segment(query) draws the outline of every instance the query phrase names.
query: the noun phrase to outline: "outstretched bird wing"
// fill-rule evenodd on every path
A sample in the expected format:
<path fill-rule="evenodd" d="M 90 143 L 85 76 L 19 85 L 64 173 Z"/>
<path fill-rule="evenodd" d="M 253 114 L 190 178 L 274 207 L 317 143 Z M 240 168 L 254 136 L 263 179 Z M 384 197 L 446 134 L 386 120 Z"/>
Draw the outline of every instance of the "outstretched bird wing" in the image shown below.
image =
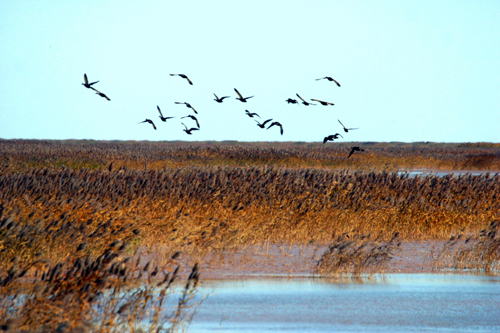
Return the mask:
<path fill-rule="evenodd" d="M 273 120 L 271 119 L 269 119 L 265 121 L 261 124 L 264 125 L 269 122 Z"/>
<path fill-rule="evenodd" d="M 163 115 L 158 105 L 157 104 L 157 108 L 159 112 L 161 117 L 163 118 Z"/>
<path fill-rule="evenodd" d="M 297 94 L 299 93 L 296 93 L 297 97 L 298 97 L 304 102 L 306 101 L 299 95 Z"/>
<path fill-rule="evenodd" d="M 84 79 L 85 85 L 88 85 L 88 79 L 86 73 L 84 75 Z"/>
<path fill-rule="evenodd" d="M 241 100 L 242 99 L 244 98 L 242 96 L 236 88 L 234 88 L 235 91 Z"/>
<path fill-rule="evenodd" d="M 353 154 L 355 150 L 352 148 L 351 149 L 351 150 L 348 156 L 348 158 Z"/>

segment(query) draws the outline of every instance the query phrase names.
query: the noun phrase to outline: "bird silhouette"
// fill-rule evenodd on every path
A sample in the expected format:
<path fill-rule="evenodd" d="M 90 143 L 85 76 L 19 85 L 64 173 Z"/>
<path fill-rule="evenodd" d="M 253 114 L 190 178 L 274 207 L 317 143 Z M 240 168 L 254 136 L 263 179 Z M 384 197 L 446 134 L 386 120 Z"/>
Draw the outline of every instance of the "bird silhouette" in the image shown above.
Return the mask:
<path fill-rule="evenodd" d="M 322 105 L 326 106 L 331 105 L 332 105 L 333 107 L 334 103 L 327 102 L 320 100 L 316 99 L 312 99 L 310 100 L 318 102 Z"/>
<path fill-rule="evenodd" d="M 146 122 L 152 124 L 152 125 L 155 130 L 157 129 L 153 121 L 149 119 L 145 119 L 144 121 L 138 123 L 144 123 Z"/>
<path fill-rule="evenodd" d="M 271 119 L 269 119 L 267 120 L 262 123 L 258 122 L 260 121 L 254 120 L 257 122 L 257 126 L 261 128 L 265 128 L 266 123 L 270 122 L 271 121 L 273 120 Z"/>
<path fill-rule="evenodd" d="M 184 125 L 185 129 L 182 130 L 186 132 L 186 133 L 190 135 L 193 134 L 190 132 L 197 130 L 199 130 L 199 128 L 192 128 L 188 129 L 186 125 L 183 122 L 182 124 Z"/>
<path fill-rule="evenodd" d="M 224 96 L 220 98 L 214 93 L 214 95 L 216 98 L 214 100 L 219 103 L 222 103 L 225 98 L 229 98 L 229 96 Z"/>
<path fill-rule="evenodd" d="M 360 128 L 346 128 L 342 123 L 340 120 L 338 120 L 339 122 L 342 126 L 344 130 L 345 133 L 346 131 L 346 133 L 350 130 L 355 130 Z"/>
<path fill-rule="evenodd" d="M 271 128 L 273 126 L 279 126 L 280 128 L 280 132 L 282 136 L 283 134 L 283 128 L 281 124 L 282 123 L 276 122 L 272 122 L 270 126 L 267 129 Z"/>
<path fill-rule="evenodd" d="M 315 80 L 319 80 L 326 79 L 329 81 L 331 81 L 335 82 L 338 87 L 341 87 L 340 83 L 331 77 L 325 76 L 327 77 L 320 78 Z"/>
<path fill-rule="evenodd" d="M 192 81 L 184 74 L 170 74 L 170 76 L 180 76 L 182 78 L 186 79 L 190 85 L 193 85 Z"/>
<path fill-rule="evenodd" d="M 294 99 L 290 98 L 289 98 L 285 101 L 289 104 L 295 104 L 299 105 L 298 101 Z"/>
<path fill-rule="evenodd" d="M 91 88 L 91 86 L 99 82 L 100 81 L 97 81 L 90 83 L 89 82 L 86 74 L 84 72 L 84 83 L 81 84 L 83 85 L 87 88 Z"/>
<path fill-rule="evenodd" d="M 256 113 L 251 113 L 247 110 L 245 110 L 246 114 L 247 115 L 252 118 L 255 116 L 260 117 L 258 118 L 262 118 Z"/>
<path fill-rule="evenodd" d="M 185 102 L 175 102 L 175 104 L 184 104 L 187 106 L 185 107 L 191 108 L 194 112 L 195 114 L 199 114 L 198 113 L 189 103 Z"/>
<path fill-rule="evenodd" d="M 340 136 L 343 138 L 343 136 L 338 133 L 335 134 L 331 135 L 330 135 L 324 138 L 323 142 L 324 144 L 328 141 L 332 141 L 333 143 L 334 139 L 338 139 L 339 135 Z"/>
<path fill-rule="evenodd" d="M 348 158 L 356 151 L 363 151 L 365 150 L 360 148 L 360 147 L 354 146 L 356 147 L 351 147 L 350 154 L 349 152 Z"/>
<path fill-rule="evenodd" d="M 306 106 L 310 105 L 314 105 L 316 104 L 310 103 L 306 101 L 299 95 L 297 94 L 299 93 L 296 93 L 297 97 L 298 97 L 302 100 L 302 104 L 306 105 Z"/>
<path fill-rule="evenodd" d="M 176 117 L 164 117 L 158 105 L 157 108 L 160 114 L 160 116 L 159 116 L 162 121 L 165 122 L 166 122 L 167 119 L 171 119 Z"/>
<path fill-rule="evenodd" d="M 181 119 L 188 118 L 188 117 L 192 119 L 196 122 L 198 128 L 200 128 L 199 122 L 198 121 L 196 117 L 192 115 L 188 115 L 184 117 L 181 117 Z"/>
<path fill-rule="evenodd" d="M 247 102 L 247 99 L 249 99 L 253 97 L 255 96 L 252 96 L 243 98 L 242 96 L 236 88 L 234 88 L 235 91 L 239 97 L 235 99 L 241 100 L 239 101 L 243 102 Z"/>
<path fill-rule="evenodd" d="M 93 90 L 100 96 L 108 100 L 109 102 L 110 100 L 110 98 L 109 98 L 103 93 L 92 87 L 89 87 Z"/>

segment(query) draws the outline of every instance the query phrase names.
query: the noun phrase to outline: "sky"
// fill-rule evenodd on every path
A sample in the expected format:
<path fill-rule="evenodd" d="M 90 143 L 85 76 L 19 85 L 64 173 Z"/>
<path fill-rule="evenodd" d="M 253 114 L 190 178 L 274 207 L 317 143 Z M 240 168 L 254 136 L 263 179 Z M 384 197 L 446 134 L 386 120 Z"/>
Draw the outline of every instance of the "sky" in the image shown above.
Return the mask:
<path fill-rule="evenodd" d="M 199 141 L 212 140 L 321 142 L 326 135 L 341 133 L 339 141 L 462 142 L 500 142 L 500 0 L 425 0 L 337 1 L 333 0 L 177 1 L 131 1 L 1 0 L 0 5 L 0 139 L 67 139 L 168 141 L 173 140 Z M 256 112 L 262 120 L 271 119 L 282 124 L 284 132 L 281 136 L 278 128 L 262 129 L 244 111 Z M 297 93 L 306 100 L 315 99 L 332 102 L 334 106 L 287 104 L 287 98 L 297 99 Z M 110 102 L 82 85 L 84 72 L 92 81 L 99 81 L 93 87 L 109 96 Z M 201 128 L 191 135 L 185 134 L 183 123 L 190 128 L 196 126 L 189 114 L 197 116 Z M 254 96 L 245 103 L 237 101 L 234 87 L 245 97 Z M 164 123 L 159 118 L 158 105 L 165 116 L 176 117 Z M 214 101 L 214 94 L 231 97 L 219 104 Z M 197 110 L 197 115 L 183 105 L 174 102 L 188 102 Z M 186 74 L 194 84 L 170 74 Z M 315 80 L 327 76 L 333 77 L 341 86 L 327 80 Z M 348 127 L 358 129 L 345 133 L 338 120 Z M 146 119 L 155 121 L 157 131 L 149 123 L 138 123 Z"/>

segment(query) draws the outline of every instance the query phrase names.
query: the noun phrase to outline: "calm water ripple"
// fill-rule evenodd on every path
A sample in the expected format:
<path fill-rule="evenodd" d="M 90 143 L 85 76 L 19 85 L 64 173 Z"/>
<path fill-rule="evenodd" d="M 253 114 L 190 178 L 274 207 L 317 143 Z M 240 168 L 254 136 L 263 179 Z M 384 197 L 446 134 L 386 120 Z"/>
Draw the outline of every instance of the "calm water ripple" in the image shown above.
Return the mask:
<path fill-rule="evenodd" d="M 201 292 L 210 295 L 201 306 L 189 328 L 189 332 L 389 332 L 500 332 L 500 277 L 414 274 L 416 275 L 391 275 L 382 280 L 359 283 L 334 283 L 323 280 L 301 279 L 277 279 L 209 282 L 203 285 Z"/>

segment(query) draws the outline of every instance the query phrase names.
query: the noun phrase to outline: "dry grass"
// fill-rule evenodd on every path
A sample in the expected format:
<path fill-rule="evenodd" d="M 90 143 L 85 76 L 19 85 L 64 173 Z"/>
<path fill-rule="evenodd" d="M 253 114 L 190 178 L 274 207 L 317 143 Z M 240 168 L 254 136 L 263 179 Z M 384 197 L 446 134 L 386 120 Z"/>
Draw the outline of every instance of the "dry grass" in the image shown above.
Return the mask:
<path fill-rule="evenodd" d="M 137 319 L 154 318 L 154 328 L 166 322 L 160 318 L 162 299 L 171 291 L 167 273 L 174 274 L 171 257 L 179 250 L 189 259 L 189 267 L 209 253 L 215 256 L 255 245 L 278 244 L 306 244 L 331 245 L 318 264 L 317 274 L 371 274 L 382 271 L 395 250 L 393 235 L 398 232 L 400 240 L 425 239 L 447 239 L 453 234 L 478 234 L 500 218 L 500 175 L 427 176 L 411 178 L 393 171 L 414 168 L 500 170 L 499 147 L 485 145 L 473 146 L 417 144 L 413 145 L 365 144 L 366 153 L 347 158 L 348 149 L 344 146 L 315 144 L 218 144 L 78 142 L 0 140 L 0 276 L 2 301 L 0 315 L 19 318 L 22 329 L 43 321 L 49 331 L 61 324 L 74 328 L 91 323 L 102 331 L 137 330 Z M 186 295 L 169 319 L 180 322 L 194 288 L 198 272 L 186 277 Z M 136 266 L 131 257 L 139 251 L 156 253 L 155 269 Z M 484 242 L 485 247 L 465 249 L 457 261 L 467 266 L 481 253 L 492 247 Z M 165 282 L 163 294 L 153 287 L 158 279 Z M 348 234 L 351 238 L 347 243 L 334 235 Z M 180 328 L 172 324 L 164 330 Z"/>
<path fill-rule="evenodd" d="M 66 167 L 76 170 L 83 169 L 95 169 L 106 170 L 112 162 L 114 171 L 121 168 L 142 170 L 146 168 L 150 170 L 181 167 L 190 165 L 207 166 L 279 166 L 291 168 L 326 168 L 347 170 L 378 171 L 390 172 L 407 169 L 422 168 L 441 170 L 500 170 L 500 144 L 486 143 L 464 144 L 414 143 L 411 144 L 395 143 L 354 142 L 326 144 L 318 143 L 263 142 L 259 143 L 211 142 L 150 142 L 58 141 L 15 140 L 0 140 L 0 159 L 3 169 L 11 171 L 33 168 L 55 168 Z M 366 150 L 348 159 L 349 147 L 355 145 L 360 146 Z"/>
<path fill-rule="evenodd" d="M 370 236 L 354 237 L 350 238 L 347 234 L 343 234 L 336 239 L 321 256 L 314 266 L 314 274 L 321 277 L 330 276 L 342 278 L 348 277 L 350 278 L 369 277 L 375 274 L 382 274 L 387 268 L 390 261 L 400 245 L 398 238 L 398 234 L 396 234 L 388 241 L 383 241 L 378 239 L 370 240 Z"/>
<path fill-rule="evenodd" d="M 462 234 L 454 235 L 445 243 L 441 249 L 434 250 L 431 257 L 432 266 L 437 270 L 448 269 L 462 271 L 469 271 L 496 274 L 500 271 L 500 236 L 498 232 L 500 227 L 500 221 L 496 220 L 491 222 L 489 226 L 479 232 L 466 235 Z"/>
<path fill-rule="evenodd" d="M 165 301 L 174 290 L 174 282 L 180 281 L 181 268 L 174 258 L 165 264 L 141 263 L 139 257 L 130 255 L 133 240 L 138 231 L 109 222 L 87 222 L 76 227 L 75 221 L 68 222 L 60 218 L 44 221 L 30 219 L 21 221 L 14 218 L 4 216 L 5 208 L 0 206 L 0 242 L 2 249 L 0 256 L 2 263 L 0 271 L 0 321 L 4 330 L 34 332 L 67 332 L 71 331 L 86 332 L 175 332 L 189 321 L 194 312 L 194 297 L 199 278 L 198 266 L 194 265 L 182 288 L 181 297 L 175 309 L 168 311 L 165 307 Z"/>

